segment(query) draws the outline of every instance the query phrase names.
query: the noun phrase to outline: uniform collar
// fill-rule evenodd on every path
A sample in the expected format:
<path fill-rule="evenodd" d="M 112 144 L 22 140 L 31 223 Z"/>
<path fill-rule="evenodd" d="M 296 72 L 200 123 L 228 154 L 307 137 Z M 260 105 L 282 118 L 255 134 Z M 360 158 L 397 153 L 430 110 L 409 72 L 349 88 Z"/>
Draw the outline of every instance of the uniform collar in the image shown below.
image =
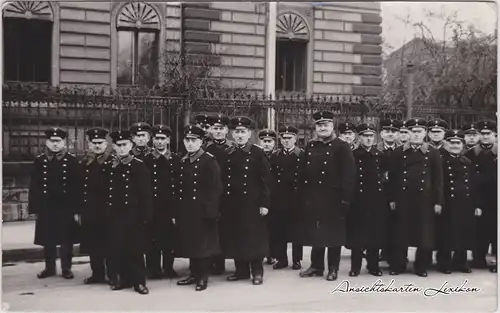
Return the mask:
<path fill-rule="evenodd" d="M 336 138 L 332 135 L 324 139 L 317 137 L 316 137 L 310 141 L 318 142 L 321 142 L 325 144 L 329 143 L 335 139 Z"/>
<path fill-rule="evenodd" d="M 240 149 L 237 145 L 238 144 L 231 145 L 228 150 L 228 154 L 231 154 L 238 150 L 241 150 L 247 153 L 251 153 L 250 152 L 252 146 L 253 145 L 248 142 Z"/>
<path fill-rule="evenodd" d="M 429 150 L 428 144 L 424 142 L 422 144 L 419 149 L 422 153 L 426 154 Z M 409 149 L 413 149 L 409 141 L 403 145 L 403 151 L 405 151 Z"/>
<path fill-rule="evenodd" d="M 89 165 L 95 161 L 97 161 L 97 163 L 101 165 L 106 161 L 110 154 L 110 153 L 105 151 L 105 152 L 99 155 L 97 155 L 94 153 L 90 152 L 84 157 L 83 162 L 87 165 Z"/>
<path fill-rule="evenodd" d="M 54 157 L 54 155 L 59 162 L 66 154 L 67 153 L 67 149 L 65 148 L 60 151 L 61 152 L 55 153 L 50 150 L 51 149 L 46 149 L 45 155 L 46 154 L 48 160 L 51 161 Z"/>
<path fill-rule="evenodd" d="M 361 145 L 360 145 L 354 150 L 362 151 L 360 152 L 369 154 L 373 155 L 376 155 L 377 149 L 375 146 L 373 146 L 368 150 L 364 147 Z"/>
<path fill-rule="evenodd" d="M 190 163 L 192 163 L 196 161 L 198 159 L 204 154 L 204 151 L 201 147 L 195 154 L 191 155 L 188 153 L 187 153 L 183 156 L 182 161 L 186 161 L 188 158 L 190 161 Z"/>
<path fill-rule="evenodd" d="M 168 160 L 171 158 L 171 151 L 167 149 L 166 148 L 166 152 L 164 154 L 160 153 L 157 149 L 152 149 L 154 150 L 150 153 L 157 159 L 158 159 L 163 156 L 164 157 Z"/>
<path fill-rule="evenodd" d="M 134 146 L 131 151 L 131 153 L 135 156 L 142 155 L 146 155 L 150 153 L 151 152 L 151 148 L 147 146 L 145 148 L 139 149 L 138 146 Z"/>
<path fill-rule="evenodd" d="M 383 146 L 383 150 L 389 150 L 389 149 L 393 150 L 397 148 L 397 146 L 395 142 L 394 142 L 392 146 L 390 146 L 386 143 L 384 141 Z"/>
<path fill-rule="evenodd" d="M 487 151 L 479 144 L 477 144 L 477 145 L 473 147 L 475 154 L 478 155 L 483 151 Z M 495 142 L 490 150 L 494 155 L 497 155 L 497 145 Z"/>
<path fill-rule="evenodd" d="M 126 165 L 130 163 L 134 158 L 134 155 L 129 155 L 123 158 L 115 157 L 113 161 L 113 167 L 115 167 L 119 165 L 120 163 Z"/>
<path fill-rule="evenodd" d="M 443 142 L 441 141 L 438 145 L 434 144 L 435 143 L 431 141 L 430 143 L 429 141 L 429 146 L 433 147 L 438 150 L 442 148 L 443 146 Z"/>

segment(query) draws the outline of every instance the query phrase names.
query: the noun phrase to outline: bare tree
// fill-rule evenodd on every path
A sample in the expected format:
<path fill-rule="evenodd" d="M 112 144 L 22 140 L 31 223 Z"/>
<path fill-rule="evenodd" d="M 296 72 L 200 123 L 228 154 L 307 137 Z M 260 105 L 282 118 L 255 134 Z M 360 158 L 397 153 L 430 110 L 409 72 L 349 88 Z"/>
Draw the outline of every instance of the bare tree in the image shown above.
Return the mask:
<path fill-rule="evenodd" d="M 397 68 L 386 69 L 391 72 L 384 83 L 384 100 L 393 106 L 400 106 L 405 103 L 406 81 L 406 75 L 405 66 L 409 61 L 415 65 L 414 84 L 414 100 L 416 105 L 439 105 L 460 107 L 481 108 L 485 106 L 496 106 L 497 64 L 497 40 L 496 35 L 485 34 L 471 26 L 466 27 L 464 22 L 458 20 L 456 14 L 445 15 L 428 12 L 428 18 L 438 18 L 445 21 L 443 27 L 443 40 L 438 40 L 437 35 L 432 32 L 425 22 L 412 23 L 418 31 L 418 37 L 410 43 L 389 57 L 395 59 L 394 63 L 400 63 Z M 411 45 L 410 51 L 407 49 Z"/>

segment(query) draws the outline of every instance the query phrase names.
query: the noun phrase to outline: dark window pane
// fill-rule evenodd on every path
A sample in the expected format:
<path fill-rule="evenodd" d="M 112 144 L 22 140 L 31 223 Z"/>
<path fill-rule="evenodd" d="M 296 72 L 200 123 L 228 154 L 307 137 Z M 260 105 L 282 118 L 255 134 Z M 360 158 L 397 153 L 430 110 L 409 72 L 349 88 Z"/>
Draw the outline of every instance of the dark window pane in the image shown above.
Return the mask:
<path fill-rule="evenodd" d="M 5 80 L 28 82 L 50 82 L 51 70 L 52 27 L 52 22 L 39 20 L 31 20 L 19 18 L 4 18 L 3 22 L 4 30 L 4 76 Z"/>
<path fill-rule="evenodd" d="M 137 83 L 138 85 L 151 87 L 155 84 L 158 71 L 158 56 L 157 33 L 148 32 L 150 33 L 140 32 L 138 36 L 138 70 Z"/>
<path fill-rule="evenodd" d="M 283 41 L 279 40 L 277 43 L 276 70 L 276 90 L 287 91 L 298 91 L 305 90 L 306 56 L 307 43 L 298 41 Z"/>
<path fill-rule="evenodd" d="M 133 75 L 133 67 L 134 63 L 133 60 L 134 44 L 133 31 L 118 31 L 118 53 L 117 76 L 117 84 L 134 84 L 132 79 Z"/>

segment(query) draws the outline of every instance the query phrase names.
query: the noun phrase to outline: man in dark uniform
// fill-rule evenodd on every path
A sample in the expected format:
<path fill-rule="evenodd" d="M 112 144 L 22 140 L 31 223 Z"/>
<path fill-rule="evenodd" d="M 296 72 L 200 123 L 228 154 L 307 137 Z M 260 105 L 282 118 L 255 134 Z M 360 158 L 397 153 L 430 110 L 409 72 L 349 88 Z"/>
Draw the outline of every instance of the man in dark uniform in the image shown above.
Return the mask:
<path fill-rule="evenodd" d="M 82 222 L 82 242 L 80 246 L 80 252 L 88 252 L 90 259 L 90 266 L 92 271 L 92 275 L 84 280 L 84 284 L 93 284 L 106 282 L 106 274 L 110 283 L 116 282 L 116 273 L 112 267 L 108 254 L 109 249 L 108 244 L 108 233 L 110 213 L 106 204 L 108 186 L 105 178 L 111 166 L 112 157 L 107 150 L 108 144 L 107 137 L 108 131 L 101 128 L 94 128 L 87 131 L 89 150 L 81 162 L 84 173 L 84 177 L 82 189 L 83 193 L 81 214 Z"/>
<path fill-rule="evenodd" d="M 205 131 L 205 134 L 203 140 L 203 144 L 206 144 L 209 140 L 210 142 L 210 131 L 211 125 L 209 115 L 205 114 L 199 114 L 195 116 L 195 120 L 198 127 Z"/>
<path fill-rule="evenodd" d="M 143 160 L 145 156 L 151 153 L 151 149 L 148 145 L 150 140 L 150 136 L 151 126 L 148 124 L 143 122 L 139 122 L 134 124 L 130 127 L 130 131 L 132 134 L 132 140 L 135 144 L 131 151 L 132 155 L 141 160 Z"/>
<path fill-rule="evenodd" d="M 397 147 L 397 143 L 399 136 L 399 132 L 402 125 L 402 121 L 391 119 L 386 119 L 381 121 L 380 122 L 380 138 L 383 139 L 379 143 L 377 147 L 384 155 L 385 159 L 389 159 L 393 152 Z M 382 251 L 380 256 L 380 260 L 384 260 L 389 261 L 391 252 L 391 240 L 390 228 L 386 227 L 387 235 L 386 247 Z M 388 222 L 387 220 L 388 225 L 392 225 L 395 218 L 396 212 L 389 210 L 389 204 L 387 201 L 387 208 L 389 212 L 387 214 Z M 388 177 L 387 173 L 384 173 L 384 189 L 387 194 L 388 190 L 387 185 L 388 183 Z"/>
<path fill-rule="evenodd" d="M 375 126 L 370 123 L 363 123 L 357 126 L 357 131 L 360 141 L 360 145 L 353 152 L 353 156 L 357 166 L 356 185 L 352 202 L 347 217 L 347 241 L 346 248 L 351 249 L 351 269 L 348 276 L 354 277 L 359 275 L 362 263 L 363 250 L 366 249 L 367 267 L 369 274 L 376 276 L 382 276 L 379 266 L 379 249 L 385 246 L 388 238 L 382 230 L 387 228 L 388 205 L 386 201 L 382 182 L 386 169 L 387 163 L 382 152 L 374 146 L 375 140 Z"/>
<path fill-rule="evenodd" d="M 45 131 L 46 139 L 46 151 L 35 158 L 32 170 L 29 191 L 29 214 L 36 214 L 35 238 L 34 243 L 44 247 L 45 269 L 36 276 L 41 279 L 56 275 L 56 268 L 57 246 L 60 246 L 62 276 L 67 279 L 75 278 L 71 270 L 72 262 L 73 243 L 78 243 L 78 209 L 81 193 L 81 170 L 75 156 L 67 152 L 66 144 L 67 132 L 59 128 L 51 128 Z"/>
<path fill-rule="evenodd" d="M 472 249 L 474 242 L 474 224 L 475 216 L 480 216 L 482 212 L 479 206 L 479 199 L 474 181 L 473 172 L 473 168 L 470 160 L 463 156 L 462 152 L 464 145 L 464 136 L 462 132 L 458 130 L 451 130 L 446 133 L 445 139 L 447 142 L 445 149 L 441 152 L 444 186 L 443 190 L 444 196 L 444 201 L 442 211 L 437 215 L 436 220 L 437 250 L 437 266 L 439 271 L 445 274 L 449 274 L 453 271 L 458 271 L 464 273 L 472 273 L 467 264 L 467 251 Z"/>
<path fill-rule="evenodd" d="M 465 124 L 462 128 L 464 135 L 465 145 L 464 149 L 464 153 L 475 147 L 479 142 L 480 134 L 474 123 L 467 123 L 469 124 Z"/>
<path fill-rule="evenodd" d="M 292 126 L 282 126 L 279 131 L 282 148 L 278 150 L 274 151 L 270 159 L 271 169 L 273 176 L 273 188 L 271 194 L 270 229 L 271 251 L 278 261 L 273 266 L 274 269 L 282 269 L 288 267 L 287 246 L 287 242 L 293 242 L 297 221 L 297 211 L 299 174 L 301 161 L 304 156 L 304 151 L 296 146 L 298 129 Z M 292 245 L 292 269 L 297 270 L 301 268 L 300 262 L 303 256 L 303 249 L 301 245 L 294 243 Z"/>
<path fill-rule="evenodd" d="M 407 121 L 406 125 L 411 133 L 410 141 L 394 151 L 391 157 L 389 169 L 389 193 L 391 210 L 397 210 L 396 221 L 390 228 L 393 229 L 394 247 L 390 264 L 390 275 L 398 275 L 406 270 L 406 261 L 405 256 L 409 247 L 417 247 L 414 270 L 417 275 L 423 277 L 427 277 L 427 269 L 432 261 L 432 252 L 434 248 L 435 215 L 441 211 L 443 200 L 443 173 L 439 151 L 428 147 L 424 140 L 426 133 L 427 122 L 419 118 L 414 118 Z"/>
<path fill-rule="evenodd" d="M 117 269 L 119 280 L 111 286 L 111 290 L 119 290 L 132 287 L 140 294 L 148 294 L 149 290 L 146 286 L 146 272 L 144 262 L 144 254 L 148 245 L 146 234 L 147 225 L 151 218 L 153 196 L 149 172 L 145 164 L 130 153 L 132 148 L 131 133 L 125 130 L 112 132 L 110 136 L 113 141 L 113 147 L 116 153 L 116 157 L 113 161 L 109 176 L 109 187 L 107 203 L 111 211 L 110 228 L 109 226 L 111 258 L 113 266 Z"/>
<path fill-rule="evenodd" d="M 441 150 L 443 147 L 445 143 L 444 139 L 445 135 L 445 132 L 449 129 L 448 125 L 444 120 L 440 119 L 433 119 L 435 120 L 430 120 L 428 123 L 428 128 L 429 132 L 428 136 L 429 140 L 429 147 L 434 148 L 437 150 Z"/>
<path fill-rule="evenodd" d="M 479 144 L 464 155 L 471 160 L 474 168 L 474 174 L 480 193 L 482 216 L 477 218 L 476 231 L 476 244 L 473 253 L 472 268 L 484 268 L 489 267 L 491 272 L 497 272 L 496 264 L 487 265 L 486 257 L 491 243 L 492 248 L 492 252 L 496 260 L 497 250 L 497 152 L 496 137 L 497 127 L 496 122 L 492 121 L 482 121 L 477 123 L 476 127 L 480 132 L 480 139 Z"/>
<path fill-rule="evenodd" d="M 404 145 L 408 141 L 410 137 L 410 133 L 406 125 L 406 121 L 402 121 L 401 128 L 400 126 L 399 133 L 398 146 Z"/>
<path fill-rule="evenodd" d="M 346 142 L 349 146 L 351 150 L 352 151 L 357 148 L 356 142 L 356 126 L 352 123 L 347 121 L 339 124 L 338 129 L 339 134 L 338 138 Z"/>
<path fill-rule="evenodd" d="M 196 284 L 195 291 L 201 291 L 207 288 L 212 256 L 220 254 L 218 223 L 219 211 L 219 202 L 222 191 L 221 175 L 218 163 L 215 157 L 201 148 L 205 132 L 197 126 L 189 125 L 184 129 L 184 143 L 187 153 L 182 157 L 181 162 L 179 185 L 179 206 L 176 211 L 175 217 L 176 229 L 176 256 L 190 258 L 190 265 L 191 273 L 188 278 L 177 282 L 178 285 L 187 285 Z"/>
<path fill-rule="evenodd" d="M 174 226 L 172 222 L 173 212 L 177 205 L 177 199 L 175 195 L 175 186 L 177 183 L 180 165 L 180 161 L 179 157 L 168 149 L 172 132 L 169 126 L 161 125 L 156 125 L 152 128 L 153 142 L 153 148 L 152 152 L 145 156 L 144 161 L 149 171 L 151 178 L 151 184 L 153 188 L 153 204 L 152 221 L 150 226 L 147 230 L 150 243 L 150 249 L 146 256 L 146 262 L 148 278 L 153 279 L 158 279 L 163 277 L 172 278 L 179 277 L 173 268 L 174 260 Z"/>
<path fill-rule="evenodd" d="M 225 189 L 223 199 L 224 206 L 221 217 L 222 238 L 221 239 L 224 256 L 235 259 L 236 272 L 228 277 L 228 281 L 235 281 L 249 278 L 252 273 L 254 285 L 261 285 L 263 281 L 263 258 L 269 254 L 268 221 L 266 217 L 270 203 L 270 182 L 271 178 L 269 162 L 262 149 L 250 143 L 252 120 L 247 117 L 236 117 L 231 119 L 230 123 L 235 145 L 227 149 L 228 155 L 224 180 Z"/>
<path fill-rule="evenodd" d="M 258 133 L 259 143 L 268 158 L 269 158 L 275 150 L 277 137 L 277 133 L 273 130 L 269 129 L 263 129 Z"/>
<path fill-rule="evenodd" d="M 301 203 L 299 210 L 299 218 L 300 224 L 297 229 L 298 243 L 307 246 L 312 246 L 311 257 L 311 267 L 300 273 L 301 277 L 323 276 L 325 250 L 328 246 L 328 269 L 327 280 L 332 281 L 337 279 L 341 252 L 341 248 L 346 242 L 346 219 L 354 188 L 356 171 L 353 157 L 349 145 L 344 141 L 338 138 L 334 138 L 333 113 L 326 111 L 313 113 L 317 138 L 313 139 L 307 144 L 300 174 L 300 183 L 299 188 Z"/>
<path fill-rule="evenodd" d="M 270 129 L 262 129 L 258 134 L 259 141 L 259 145 L 265 153 L 266 157 L 270 160 L 272 154 L 275 150 L 277 135 L 275 131 Z M 275 250 L 273 246 L 273 242 L 271 240 L 270 252 L 270 256 L 265 257 L 267 258 L 266 264 L 271 265 L 275 263 Z M 269 222 L 271 222 L 271 218 L 269 216 Z M 269 229 L 271 228 L 271 225 L 268 225 Z"/>
<path fill-rule="evenodd" d="M 203 145 L 203 150 L 213 155 L 218 162 L 222 178 L 225 174 L 222 172 L 225 168 L 227 163 L 227 151 L 225 151 L 235 143 L 227 139 L 229 122 L 229 118 L 221 114 L 217 114 L 215 115 L 210 115 L 208 121 L 211 126 L 210 132 L 211 134 L 211 139 Z M 224 255 L 220 254 L 213 257 L 212 264 L 212 275 L 222 275 L 225 271 L 225 259 Z"/>

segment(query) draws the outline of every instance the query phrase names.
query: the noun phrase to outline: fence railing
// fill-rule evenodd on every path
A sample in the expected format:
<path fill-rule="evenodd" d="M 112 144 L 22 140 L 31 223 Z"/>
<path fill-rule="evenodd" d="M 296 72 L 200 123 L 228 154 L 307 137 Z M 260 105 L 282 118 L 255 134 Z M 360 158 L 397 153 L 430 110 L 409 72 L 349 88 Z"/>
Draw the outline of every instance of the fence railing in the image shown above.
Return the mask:
<path fill-rule="evenodd" d="M 220 93 L 206 94 L 197 98 L 170 95 L 168 90 L 154 89 L 150 90 L 132 89 L 101 89 L 97 90 L 79 89 L 58 89 L 24 86 L 11 86 L 5 85 L 2 92 L 3 124 L 3 161 L 30 161 L 45 147 L 44 131 L 47 127 L 56 126 L 67 128 L 69 134 L 68 143 L 71 151 L 81 155 L 86 149 L 85 131 L 92 127 L 102 127 L 112 131 L 118 129 L 128 129 L 133 122 L 143 121 L 152 124 L 168 124 L 174 131 L 171 146 L 175 152 L 179 149 L 185 114 L 191 114 L 190 118 L 192 122 L 196 113 L 221 113 L 229 116 L 246 115 L 253 119 L 257 130 L 267 126 L 269 109 L 274 109 L 274 125 L 278 127 L 285 124 L 297 126 L 300 131 L 300 143 L 305 144 L 313 135 L 312 113 L 319 110 L 330 110 L 336 114 L 335 124 L 346 119 L 354 122 L 369 121 L 377 123 L 379 119 L 389 117 L 403 119 L 405 113 L 403 109 L 386 107 L 375 98 L 345 95 L 326 97 L 312 96 L 285 97 L 273 100 L 264 95 Z M 444 119 L 453 127 L 460 127 L 464 124 L 483 119 L 495 119 L 495 112 L 441 107 L 415 107 L 412 115 L 427 118 L 439 117 Z"/>

